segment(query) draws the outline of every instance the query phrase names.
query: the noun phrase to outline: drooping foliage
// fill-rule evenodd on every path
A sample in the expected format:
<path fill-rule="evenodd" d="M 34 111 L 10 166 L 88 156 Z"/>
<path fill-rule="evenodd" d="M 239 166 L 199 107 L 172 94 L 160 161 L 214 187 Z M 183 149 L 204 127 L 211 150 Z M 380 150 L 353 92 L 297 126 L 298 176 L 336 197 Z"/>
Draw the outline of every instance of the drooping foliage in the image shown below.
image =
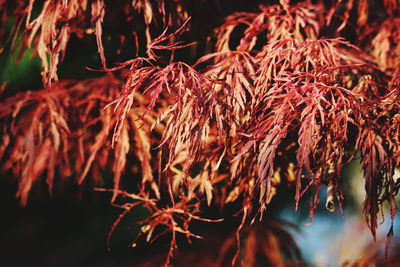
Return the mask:
<path fill-rule="evenodd" d="M 319 191 L 326 185 L 328 197 L 326 207 L 333 212 L 336 204 L 341 211 L 345 193 L 341 173 L 358 151 L 364 172 L 366 197 L 362 208 L 372 235 L 376 235 L 378 213 L 386 201 L 390 204 L 392 221 L 397 211 L 395 199 L 400 187 L 400 180 L 393 175 L 400 163 L 399 66 L 400 7 L 397 0 L 278 1 L 264 1 L 256 10 L 235 12 L 220 21 L 210 15 L 210 22 L 216 22 L 214 30 L 207 28 L 198 3 L 191 1 L 135 0 L 131 1 L 83 0 L 9 1 L 1 1 L 1 51 L 23 54 L 30 46 L 42 62 L 43 90 L 15 92 L 1 99 L 0 112 L 2 142 L 0 148 L 3 171 L 11 170 L 19 185 L 17 195 L 25 206 L 30 192 L 39 179 L 46 179 L 51 193 L 55 175 L 81 183 L 89 179 L 96 185 L 106 170 L 112 170 L 114 187 L 96 189 L 112 192 L 111 202 L 124 210 L 113 227 L 138 204 L 150 210 L 150 217 L 144 221 L 141 234 L 147 234 L 147 242 L 163 234 L 172 233 L 167 265 L 176 247 L 176 234 L 181 233 L 188 238 L 199 237 L 189 230 L 190 220 L 219 221 L 201 218 L 202 204 L 223 206 L 227 203 L 241 201 L 242 224 L 238 228 L 237 241 L 240 248 L 239 233 L 248 219 L 261 218 L 282 182 L 295 187 L 294 200 L 297 206 L 303 195 L 310 195 L 310 218 L 319 203 Z M 101 76 L 84 80 L 68 80 L 59 75 L 57 69 L 67 52 L 70 37 L 88 38 L 94 34 L 101 65 L 96 69 Z M 103 41 L 105 35 L 118 40 L 122 50 L 127 40 L 135 40 L 129 50 L 131 59 L 110 63 Z M 141 177 L 136 188 L 123 188 L 120 180 Z M 204 2 L 205 7 L 221 11 L 221 1 Z M 195 35 L 200 31 L 208 32 L 206 36 Z M 127 165 L 133 158 L 136 168 Z M 136 176 L 123 175 L 132 171 Z"/>

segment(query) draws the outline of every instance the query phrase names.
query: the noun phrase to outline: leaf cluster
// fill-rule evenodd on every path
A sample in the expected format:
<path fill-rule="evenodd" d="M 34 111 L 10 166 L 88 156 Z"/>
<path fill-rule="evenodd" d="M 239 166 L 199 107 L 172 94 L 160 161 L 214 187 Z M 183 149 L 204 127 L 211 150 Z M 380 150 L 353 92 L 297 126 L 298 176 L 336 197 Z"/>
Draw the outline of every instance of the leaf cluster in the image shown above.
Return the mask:
<path fill-rule="evenodd" d="M 17 195 L 26 206 L 29 193 L 36 182 L 45 176 L 51 192 L 55 175 L 82 183 L 89 175 L 98 186 L 105 171 L 112 170 L 114 187 L 97 189 L 112 192 L 111 202 L 124 210 L 111 230 L 138 204 L 149 210 L 151 216 L 140 224 L 148 242 L 166 233 L 172 233 L 167 265 L 176 247 L 176 234 L 199 238 L 188 229 L 191 220 L 219 221 L 200 218 L 203 204 L 223 206 L 231 202 L 241 202 L 242 222 L 237 231 L 237 245 L 240 249 L 239 235 L 248 217 L 260 219 L 282 183 L 294 186 L 296 207 L 304 194 L 310 197 L 310 218 L 319 203 L 319 192 L 324 187 L 327 191 L 326 209 L 334 211 L 336 202 L 341 212 L 345 193 L 341 173 L 359 150 L 364 173 L 366 196 L 363 208 L 367 223 L 375 238 L 379 211 L 385 201 L 390 204 L 392 222 L 397 211 L 395 199 L 400 187 L 400 180 L 393 175 L 400 162 L 400 111 L 399 20 L 399 6 L 396 0 L 383 1 L 379 7 L 379 16 L 370 11 L 379 4 L 364 0 L 332 1 L 331 5 L 321 1 L 292 3 L 283 0 L 278 4 L 262 4 L 256 12 L 236 12 L 228 16 L 206 39 L 214 44 L 212 51 L 197 59 L 194 65 L 175 59 L 176 50 L 189 51 L 194 43 L 179 41 L 188 32 L 197 32 L 190 22 L 190 16 L 196 12 L 186 1 L 140 0 L 124 1 L 121 8 L 127 27 L 134 29 L 131 23 L 142 20 L 144 26 L 131 34 L 119 35 L 122 47 L 125 38 L 135 39 L 136 56 L 110 67 L 103 44 L 103 27 L 115 4 L 103 0 L 23 1 L 1 1 L 2 26 L 12 19 L 16 22 L 10 33 L 14 40 L 6 38 L 1 47 L 20 45 L 24 49 L 33 46 L 42 63 L 43 89 L 18 93 L 2 101 L 0 108 L 2 139 L 0 150 L 4 170 L 11 170 L 19 182 Z M 102 67 L 100 77 L 81 81 L 58 79 L 57 68 L 67 50 L 67 43 L 72 33 L 84 39 L 94 32 Z M 136 180 L 137 188 L 121 188 L 123 178 Z M 136 159 L 137 170 L 130 172 L 127 163 L 132 158 Z M 349 32 L 356 32 L 358 39 L 354 41 Z M 388 235 L 388 241 L 393 233 L 393 226 Z M 18 36 L 20 27 L 24 28 L 22 35 Z M 232 261 L 234 266 L 239 250 Z M 129 177 L 123 173 L 137 173 Z"/>

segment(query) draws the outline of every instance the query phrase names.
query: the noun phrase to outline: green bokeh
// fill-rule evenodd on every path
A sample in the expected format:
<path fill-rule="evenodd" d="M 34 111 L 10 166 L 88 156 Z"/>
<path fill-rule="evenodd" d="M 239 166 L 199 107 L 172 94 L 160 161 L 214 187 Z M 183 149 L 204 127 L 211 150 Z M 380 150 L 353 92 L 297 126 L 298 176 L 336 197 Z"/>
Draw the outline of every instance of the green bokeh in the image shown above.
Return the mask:
<path fill-rule="evenodd" d="M 41 84 L 41 77 L 40 73 L 41 69 L 41 60 L 36 56 L 31 55 L 35 49 L 31 47 L 27 49 L 21 59 L 17 61 L 17 56 L 20 52 L 18 48 L 15 53 L 8 51 L 1 55 L 0 60 L 0 66 L 1 70 L 0 76 L 1 82 L 6 82 L 9 84 L 19 88 L 25 88 L 30 89 L 39 87 Z"/>

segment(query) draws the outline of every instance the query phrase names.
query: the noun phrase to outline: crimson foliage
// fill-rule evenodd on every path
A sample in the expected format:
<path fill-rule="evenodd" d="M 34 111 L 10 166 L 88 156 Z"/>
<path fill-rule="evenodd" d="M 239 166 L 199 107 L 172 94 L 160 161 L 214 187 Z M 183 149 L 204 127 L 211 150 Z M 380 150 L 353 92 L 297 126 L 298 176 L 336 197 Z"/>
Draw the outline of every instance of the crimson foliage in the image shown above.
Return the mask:
<path fill-rule="evenodd" d="M 2 140 L 0 151 L 4 170 L 11 170 L 19 182 L 17 196 L 25 206 L 32 186 L 45 176 L 51 193 L 55 174 L 81 183 L 89 177 L 100 182 L 104 171 L 109 165 L 114 175 L 114 188 L 96 188 L 114 193 L 111 202 L 124 210 L 114 226 L 136 205 L 142 205 L 150 211 L 150 217 L 143 222 L 142 232 L 149 241 L 163 234 L 172 233 L 168 262 L 176 246 L 176 233 L 199 238 L 188 229 L 190 220 L 214 221 L 201 218 L 202 203 L 224 206 L 228 202 L 241 201 L 243 218 L 238 230 L 238 236 L 248 216 L 261 217 L 283 179 L 296 188 L 295 200 L 296 206 L 305 192 L 311 192 L 310 217 L 319 203 L 319 192 L 323 185 L 327 186 L 328 197 L 326 207 L 334 211 L 336 202 L 341 211 L 345 191 L 341 175 L 343 169 L 359 150 L 364 173 L 366 197 L 362 208 L 372 235 L 376 236 L 377 216 L 384 202 L 390 203 L 392 221 L 396 213 L 395 197 L 400 189 L 400 180 L 394 177 L 395 168 L 400 164 L 399 114 L 400 80 L 400 7 L 397 0 L 295 1 L 267 2 L 254 12 L 237 12 L 230 15 L 204 39 L 204 52 L 200 52 L 199 44 L 186 42 L 184 38 L 208 23 L 197 18 L 198 4 L 191 1 L 136 0 L 130 1 L 81 0 L 13 1 L 0 1 L 2 52 L 8 47 L 22 54 L 29 47 L 34 47 L 34 52 L 42 61 L 43 90 L 19 92 L 1 101 L 0 110 Z M 100 77 L 78 81 L 59 78 L 56 70 L 65 55 L 71 34 L 83 39 L 94 33 L 102 66 Z M 117 32 L 112 36 L 120 39 L 122 47 L 127 39 L 135 39 L 136 56 L 121 63 L 108 62 L 103 44 L 103 26 L 112 23 L 113 12 L 123 16 L 118 23 L 129 29 L 129 33 Z M 134 193 L 120 187 L 129 157 L 136 157 L 138 164 L 134 171 L 141 176 L 140 185 Z M 197 63 L 176 59 L 177 50 L 190 51 Z M 204 1 L 209 7 L 219 1 Z M 9 32 L 4 26 L 14 21 Z M 387 239 L 394 233 L 391 228 Z"/>

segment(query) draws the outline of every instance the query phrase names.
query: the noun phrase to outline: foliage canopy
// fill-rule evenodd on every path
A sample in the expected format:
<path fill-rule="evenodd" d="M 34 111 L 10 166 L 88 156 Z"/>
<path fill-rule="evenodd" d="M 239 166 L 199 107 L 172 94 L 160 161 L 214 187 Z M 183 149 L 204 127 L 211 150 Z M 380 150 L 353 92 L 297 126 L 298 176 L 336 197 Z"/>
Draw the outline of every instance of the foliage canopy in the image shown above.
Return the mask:
<path fill-rule="evenodd" d="M 201 218 L 202 204 L 223 206 L 227 203 L 239 201 L 243 218 L 237 236 L 247 219 L 261 218 L 272 198 L 279 193 L 278 187 L 282 182 L 297 189 L 294 198 L 297 205 L 305 193 L 310 196 L 310 218 L 319 203 L 319 191 L 326 185 L 328 196 L 326 207 L 333 212 L 336 204 L 341 211 L 345 192 L 341 175 L 343 169 L 359 151 L 364 173 L 366 197 L 362 208 L 372 235 L 376 235 L 378 212 L 385 201 L 390 204 L 392 221 L 397 211 L 395 199 L 400 187 L 400 180 L 394 177 L 395 168 L 400 165 L 400 65 L 400 5 L 397 0 L 265 1 L 253 10 L 229 13 L 222 22 L 218 18 L 223 12 L 224 1 L 194 1 L 134 0 L 130 1 L 84 0 L 10 1 L 0 1 L 1 17 L 1 52 L 11 51 L 22 56 L 30 47 L 41 60 L 43 89 L 30 91 L 21 88 L 2 97 L 0 108 L 1 134 L 0 156 L 3 171 L 11 170 L 19 184 L 17 195 L 22 205 L 26 205 L 30 191 L 38 179 L 46 179 L 51 193 L 54 178 L 74 179 L 79 183 L 91 178 L 98 190 L 111 191 L 113 204 L 122 208 L 123 212 L 113 227 L 135 206 L 142 205 L 150 211 L 150 217 L 140 223 L 148 241 L 168 233 L 172 234 L 167 265 L 176 247 L 176 234 L 181 233 L 189 239 L 197 236 L 189 230 L 190 220 L 219 221 Z M 101 66 L 91 67 L 99 75 L 85 80 L 64 79 L 56 69 L 69 54 L 68 43 L 71 37 L 92 40 L 96 43 Z M 114 188 L 99 188 L 105 169 L 111 169 L 114 177 Z M 135 179 L 141 177 L 136 188 L 122 188 L 120 179 Z M 108 52 L 103 40 L 117 40 L 118 48 Z M 134 157 L 133 168 L 126 163 Z M 8 85 L 3 83 L 2 92 L 7 91 Z M 390 242 L 393 226 L 387 235 Z M 111 63 L 107 55 L 114 52 Z"/>

